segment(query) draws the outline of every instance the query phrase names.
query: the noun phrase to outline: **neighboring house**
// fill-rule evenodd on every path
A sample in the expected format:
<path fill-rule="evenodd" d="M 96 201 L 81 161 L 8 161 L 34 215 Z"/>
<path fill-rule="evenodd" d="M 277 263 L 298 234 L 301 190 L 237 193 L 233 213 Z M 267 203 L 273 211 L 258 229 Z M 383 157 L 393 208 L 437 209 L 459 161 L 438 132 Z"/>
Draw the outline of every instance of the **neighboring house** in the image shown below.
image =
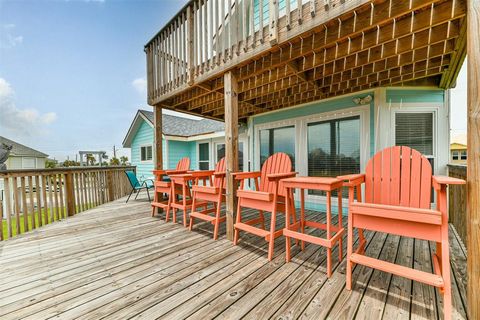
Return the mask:
<path fill-rule="evenodd" d="M 467 162 L 467 145 L 455 142 L 450 144 L 450 163 L 455 164 L 466 164 Z"/>
<path fill-rule="evenodd" d="M 198 120 L 164 114 L 162 121 L 163 126 L 162 130 L 163 134 L 163 167 L 167 169 L 175 168 L 178 161 L 185 156 L 191 158 L 191 169 L 199 169 L 204 170 L 214 168 L 216 162 L 223 156 L 225 151 L 224 126 L 223 122 L 206 119 Z M 123 148 L 131 148 L 131 164 L 137 167 L 137 175 L 140 177 L 151 177 L 153 168 L 154 144 L 154 117 L 153 112 L 142 110 L 138 110 L 123 142 Z M 240 152 L 243 150 L 245 144 L 242 142 L 240 146 Z M 241 162 L 241 168 L 247 163 Z"/>
<path fill-rule="evenodd" d="M 6 163 L 8 170 L 19 169 L 40 169 L 45 168 L 45 163 L 48 155 L 44 153 L 11 140 L 4 137 L 0 136 L 0 144 L 4 143 L 4 144 L 13 146 L 10 155 Z"/>

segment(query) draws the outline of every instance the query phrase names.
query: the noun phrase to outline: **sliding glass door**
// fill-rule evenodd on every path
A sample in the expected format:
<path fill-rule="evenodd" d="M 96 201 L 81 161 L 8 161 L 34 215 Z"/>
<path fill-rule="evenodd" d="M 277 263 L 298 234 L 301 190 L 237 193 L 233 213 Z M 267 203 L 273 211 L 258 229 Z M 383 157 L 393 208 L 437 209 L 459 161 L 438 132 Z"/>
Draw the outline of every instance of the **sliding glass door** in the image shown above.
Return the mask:
<path fill-rule="evenodd" d="M 336 176 L 360 172 L 360 116 L 351 117 L 311 123 L 307 124 L 307 134 L 308 176 L 336 177 Z M 323 195 L 323 193 L 316 192 L 309 193 Z"/>
<path fill-rule="evenodd" d="M 288 126 L 284 127 L 268 129 L 263 129 L 259 131 L 260 137 L 260 165 L 261 167 L 268 157 L 275 153 L 280 152 L 286 153 L 290 158 L 294 167 L 295 167 L 295 126 Z"/>

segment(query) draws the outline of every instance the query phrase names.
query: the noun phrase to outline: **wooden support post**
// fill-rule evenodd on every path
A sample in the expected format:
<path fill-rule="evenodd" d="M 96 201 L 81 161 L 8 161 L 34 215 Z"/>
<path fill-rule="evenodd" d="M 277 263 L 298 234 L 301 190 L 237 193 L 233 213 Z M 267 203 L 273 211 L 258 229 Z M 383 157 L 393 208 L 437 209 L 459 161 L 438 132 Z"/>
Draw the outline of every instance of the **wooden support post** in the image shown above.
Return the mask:
<path fill-rule="evenodd" d="M 190 86 L 193 84 L 194 74 L 194 57 L 195 59 L 194 52 L 194 19 L 193 4 L 188 7 L 187 11 L 186 32 L 186 40 L 187 62 L 187 82 Z"/>
<path fill-rule="evenodd" d="M 470 319 L 480 319 L 480 294 L 478 290 L 478 286 L 480 282 L 480 177 L 480 70 L 480 39 L 478 35 L 478 30 L 480 30 L 480 0 L 470 0 L 468 4 L 467 23 L 467 46 L 468 68 L 468 104 L 467 137 L 468 144 L 467 151 L 468 158 L 467 163 L 467 222 L 467 248 L 468 252 L 467 261 L 467 273 L 468 277 L 467 290 L 468 312 Z"/>
<path fill-rule="evenodd" d="M 236 78 L 231 71 L 224 74 L 224 91 L 225 123 L 226 171 L 226 226 L 227 239 L 232 241 L 234 233 L 234 224 L 236 205 L 237 201 L 236 194 L 237 184 L 234 180 L 232 173 L 238 171 L 238 86 Z"/>
<path fill-rule="evenodd" d="M 67 215 L 70 216 L 74 216 L 76 212 L 75 193 L 74 184 L 73 173 L 69 172 L 65 174 L 65 187 L 67 211 Z"/>
<path fill-rule="evenodd" d="M 157 170 L 162 170 L 163 168 L 162 139 L 162 108 L 159 106 L 155 106 L 154 109 L 154 124 L 155 128 L 154 132 L 155 132 L 154 138 L 155 144 L 155 160 L 154 162 L 156 171 Z"/>

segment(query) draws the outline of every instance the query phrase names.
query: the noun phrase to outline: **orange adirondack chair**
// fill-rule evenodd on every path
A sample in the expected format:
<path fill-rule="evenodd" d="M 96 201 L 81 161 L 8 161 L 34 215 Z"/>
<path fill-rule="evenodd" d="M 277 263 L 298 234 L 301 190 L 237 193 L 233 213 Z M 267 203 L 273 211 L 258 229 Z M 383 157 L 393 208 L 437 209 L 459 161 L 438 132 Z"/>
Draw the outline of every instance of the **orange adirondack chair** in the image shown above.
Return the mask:
<path fill-rule="evenodd" d="M 193 196 L 192 207 L 190 215 L 189 229 L 192 230 L 193 227 L 194 217 L 209 222 L 214 225 L 214 240 L 218 239 L 218 231 L 220 222 L 224 222 L 226 218 L 220 216 L 221 212 L 221 206 L 225 199 L 225 177 L 226 169 L 225 158 L 223 158 L 217 163 L 214 171 L 208 171 L 204 173 L 200 171 L 193 173 L 194 176 L 201 177 L 205 177 L 204 174 L 208 174 L 210 185 L 198 185 L 199 178 L 196 179 L 196 184 L 192 186 Z M 205 201 L 213 203 L 213 208 L 210 209 L 206 208 L 202 211 L 197 211 L 200 202 L 202 205 Z M 215 213 L 215 216 L 210 216 L 209 213 Z"/>
<path fill-rule="evenodd" d="M 156 208 L 161 208 L 166 211 L 165 221 L 168 222 L 170 209 L 171 209 L 172 193 L 172 185 L 171 181 L 163 181 L 163 177 L 166 175 L 180 174 L 185 173 L 189 170 L 190 166 L 190 159 L 187 157 L 180 159 L 177 165 L 175 170 L 152 170 L 155 176 L 154 187 L 155 188 L 154 199 L 152 203 L 152 218 L 155 214 Z M 162 201 L 159 195 L 163 195 L 161 194 L 165 194 L 168 196 L 167 200 Z"/>
<path fill-rule="evenodd" d="M 237 244 L 240 230 L 248 232 L 264 238 L 269 242 L 268 257 L 270 262 L 273 256 L 274 240 L 283 234 L 283 229 L 277 230 L 275 228 L 277 212 L 286 212 L 286 191 L 282 186 L 280 180 L 286 178 L 293 177 L 297 174 L 292 171 L 292 164 L 290 159 L 286 153 L 276 153 L 268 158 L 262 167 L 261 172 L 241 172 L 233 174 L 237 180 L 240 180 L 240 186 L 237 192 L 238 204 L 234 236 L 234 244 Z M 259 210 L 259 217 L 246 221 L 242 221 L 241 207 L 251 208 Z M 248 190 L 244 188 L 244 183 L 245 179 L 255 179 L 255 190 Z M 267 211 L 271 212 L 271 223 L 269 231 L 265 229 L 265 220 L 263 211 Z M 253 226 L 261 222 L 263 229 Z M 295 213 L 293 216 L 293 223 L 297 222 Z M 289 202 L 294 205 L 293 199 Z M 292 212 L 295 212 L 293 207 Z"/>
<path fill-rule="evenodd" d="M 451 319 L 451 287 L 449 253 L 447 199 L 446 188 L 448 184 L 465 184 L 463 180 L 448 177 L 432 176 L 432 169 L 428 160 L 417 151 L 408 147 L 395 146 L 380 151 L 368 162 L 365 174 L 357 174 L 338 177 L 344 180 L 349 188 L 349 203 L 346 288 L 351 291 L 352 283 L 352 268 L 354 264 L 360 264 L 437 287 L 444 296 L 444 314 L 446 319 Z M 433 255 L 434 274 L 398 265 L 369 257 L 364 254 L 364 239 L 361 235 L 361 244 L 357 250 L 353 251 L 353 228 L 365 229 L 388 233 L 436 242 L 436 251 Z M 358 188 L 365 182 L 365 201 L 354 201 L 354 188 Z M 431 209 L 430 204 L 432 184 L 437 194 L 437 204 L 436 209 Z"/>

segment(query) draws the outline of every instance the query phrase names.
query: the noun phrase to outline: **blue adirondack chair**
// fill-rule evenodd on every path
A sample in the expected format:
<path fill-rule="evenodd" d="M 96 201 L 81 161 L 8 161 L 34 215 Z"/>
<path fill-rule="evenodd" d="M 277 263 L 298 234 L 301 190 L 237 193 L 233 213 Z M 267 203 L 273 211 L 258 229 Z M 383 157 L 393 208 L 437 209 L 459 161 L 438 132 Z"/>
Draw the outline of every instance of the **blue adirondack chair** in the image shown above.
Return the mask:
<path fill-rule="evenodd" d="M 154 183 L 152 179 L 147 179 L 139 181 L 134 171 L 130 170 L 126 170 L 125 173 L 132 187 L 132 189 L 126 201 L 127 204 L 132 194 L 135 192 L 137 193 L 135 197 L 136 200 L 141 190 L 145 189 L 147 191 L 147 195 L 150 202 L 151 200 L 149 193 L 149 189 L 153 189 L 154 185 Z"/>

